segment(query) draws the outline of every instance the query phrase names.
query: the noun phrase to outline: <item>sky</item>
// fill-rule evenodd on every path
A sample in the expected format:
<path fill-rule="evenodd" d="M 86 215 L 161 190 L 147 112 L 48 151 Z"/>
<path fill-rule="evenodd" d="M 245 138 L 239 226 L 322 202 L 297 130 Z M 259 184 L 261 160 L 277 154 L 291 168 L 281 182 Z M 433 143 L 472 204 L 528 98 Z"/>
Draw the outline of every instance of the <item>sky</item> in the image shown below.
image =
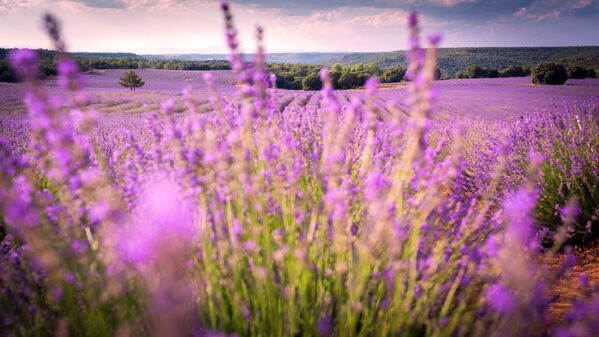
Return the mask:
<path fill-rule="evenodd" d="M 417 10 L 420 14 L 424 34 L 440 33 L 444 36 L 441 47 L 541 46 L 564 46 L 599 45 L 599 0 L 533 0 L 529 1 L 509 0 L 374 0 L 370 1 L 358 0 L 233 0 L 231 6 L 239 32 L 243 52 L 252 52 L 254 47 L 254 32 L 257 24 L 265 28 L 265 43 L 268 52 L 361 52 L 403 50 L 407 47 L 406 17 L 410 10 Z M 41 16 L 48 11 L 59 17 L 63 25 L 64 36 L 70 51 L 109 52 L 131 52 L 143 54 L 226 53 L 223 20 L 219 2 L 212 0 L 0 0 L 0 47 L 50 48 L 49 41 L 41 27 Z"/>

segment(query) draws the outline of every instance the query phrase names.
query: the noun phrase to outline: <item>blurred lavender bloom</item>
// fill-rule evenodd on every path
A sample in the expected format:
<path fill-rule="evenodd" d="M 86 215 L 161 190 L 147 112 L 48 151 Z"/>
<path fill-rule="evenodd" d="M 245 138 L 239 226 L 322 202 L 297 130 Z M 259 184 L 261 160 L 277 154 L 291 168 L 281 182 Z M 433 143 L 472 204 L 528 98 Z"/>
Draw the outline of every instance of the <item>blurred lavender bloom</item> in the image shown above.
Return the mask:
<path fill-rule="evenodd" d="M 509 290 L 504 287 L 500 285 L 493 285 L 487 290 L 486 295 L 492 306 L 494 310 L 500 313 L 508 313 L 514 308 L 515 304 L 515 300 L 513 296 Z"/>
<path fill-rule="evenodd" d="M 27 81 L 33 81 L 37 80 L 39 76 L 38 59 L 37 53 L 29 49 L 14 49 L 9 53 L 8 57 L 9 61 L 19 76 L 23 79 Z"/>

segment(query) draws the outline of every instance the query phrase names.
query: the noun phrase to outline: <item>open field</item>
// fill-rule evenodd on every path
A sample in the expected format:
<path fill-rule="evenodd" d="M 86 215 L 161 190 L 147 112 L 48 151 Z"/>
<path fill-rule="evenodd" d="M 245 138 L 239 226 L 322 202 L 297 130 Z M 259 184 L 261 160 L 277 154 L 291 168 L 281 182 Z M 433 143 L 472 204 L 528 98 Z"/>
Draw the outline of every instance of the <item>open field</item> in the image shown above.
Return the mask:
<path fill-rule="evenodd" d="M 463 118 L 502 119 L 513 118 L 536 111 L 550 109 L 557 105 L 561 105 L 564 101 L 574 104 L 593 98 L 599 97 L 599 79 L 569 80 L 564 86 L 535 86 L 530 83 L 530 78 L 503 78 L 499 79 L 462 79 L 434 81 L 433 89 L 437 96 L 435 100 L 435 118 Z M 183 71 L 144 69 L 137 72 L 147 83 L 142 89 L 132 92 L 118 85 L 118 79 L 125 70 L 102 70 L 82 74 L 83 92 L 88 93 L 91 103 L 89 107 L 104 113 L 137 113 L 159 110 L 160 102 L 171 97 L 175 98 L 177 105 L 177 113 L 185 111 L 182 89 L 191 88 L 200 110 L 205 111 L 211 109 L 208 99 L 208 88 L 203 79 L 204 71 Z M 280 109 L 308 106 L 318 107 L 322 102 L 319 91 L 299 91 L 279 90 L 276 95 Z M 3 103 L 0 107 L 0 114 L 24 113 L 25 109 L 22 102 L 23 89 L 17 84 L 0 83 L 0 99 Z M 390 90 L 383 86 L 376 103 L 384 111 L 388 113 L 387 104 L 397 103 L 402 111 L 407 112 L 406 98 L 408 94 L 405 82 L 390 86 Z M 214 78 L 214 87 L 219 94 L 229 97 L 235 93 L 239 82 L 232 71 L 210 71 Z M 342 90 L 334 93 L 341 104 L 347 104 L 354 97 L 364 100 L 364 90 Z M 42 85 L 52 92 L 57 89 L 57 80 L 45 80 Z"/>

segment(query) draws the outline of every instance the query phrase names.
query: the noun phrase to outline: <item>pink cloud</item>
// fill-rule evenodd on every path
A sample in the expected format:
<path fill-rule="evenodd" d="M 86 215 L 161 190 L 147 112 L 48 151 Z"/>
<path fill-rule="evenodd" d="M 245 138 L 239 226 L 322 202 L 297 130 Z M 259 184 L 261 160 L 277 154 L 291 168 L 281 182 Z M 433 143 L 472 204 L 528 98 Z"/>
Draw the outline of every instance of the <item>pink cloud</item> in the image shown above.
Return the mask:
<path fill-rule="evenodd" d="M 352 24 L 359 24 L 374 27 L 381 27 L 396 26 L 405 25 L 407 21 L 406 20 L 407 14 L 405 11 L 397 10 L 391 10 L 389 11 L 385 11 L 379 14 L 371 15 L 367 15 L 357 16 L 347 22 L 347 23 Z"/>
<path fill-rule="evenodd" d="M 561 17 L 565 14 L 570 12 L 584 8 L 592 4 L 592 0 L 571 0 L 567 1 L 549 0 L 536 0 L 527 7 L 521 8 L 513 15 L 530 19 L 537 21 L 542 21 L 548 19 Z"/>
<path fill-rule="evenodd" d="M 41 2 L 38 0 L 0 0 L 0 11 L 10 11 L 17 10 L 25 8 L 30 8 L 34 6 L 39 4 Z"/>
<path fill-rule="evenodd" d="M 573 7 L 577 9 L 586 7 L 592 4 L 592 0 L 580 0 L 577 4 L 573 5 L 575 6 Z"/>

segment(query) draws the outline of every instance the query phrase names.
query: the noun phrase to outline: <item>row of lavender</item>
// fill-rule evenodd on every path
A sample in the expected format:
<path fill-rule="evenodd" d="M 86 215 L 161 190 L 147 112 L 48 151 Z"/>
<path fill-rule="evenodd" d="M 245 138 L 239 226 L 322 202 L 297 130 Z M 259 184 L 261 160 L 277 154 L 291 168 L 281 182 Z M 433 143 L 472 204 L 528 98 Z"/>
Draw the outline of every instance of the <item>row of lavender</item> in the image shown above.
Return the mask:
<path fill-rule="evenodd" d="M 568 272 L 575 261 L 568 253 L 561 269 L 552 272 L 538 262 L 543 255 L 555 255 L 568 239 L 590 238 L 596 231 L 598 204 L 599 131 L 597 102 L 561 107 L 544 114 L 527 115 L 518 121 L 472 122 L 433 119 L 431 101 L 438 37 L 431 38 L 432 48 L 420 49 L 416 14 L 409 16 L 412 44 L 408 101 L 380 108 L 376 79 L 369 80 L 365 97 L 340 104 L 324 69 L 321 74 L 324 85 L 321 106 L 298 106 L 280 110 L 265 69 L 261 46 L 251 67 L 240 58 L 229 6 L 223 4 L 233 65 L 243 83 L 236 98 L 223 99 L 209 86 L 212 113 L 198 113 L 192 92 L 184 94 L 189 113 L 178 116 L 170 99 L 144 124 L 128 118 L 103 120 L 87 108 L 86 97 L 79 88 L 77 68 L 65 55 L 59 63 L 60 83 L 72 105 L 71 115 L 64 117 L 36 81 L 36 55 L 23 49 L 10 57 L 28 87 L 29 125 L 7 120 L 1 125 L 12 140 L 0 144 L 0 201 L 2 245 L 0 264 L 2 328 L 9 335 L 140 336 L 213 336 L 231 334 L 242 336 L 544 336 L 595 336 L 599 330 L 599 289 L 593 289 L 583 274 L 580 280 L 582 298 L 560 324 L 552 325 L 547 310 L 554 300 L 548 290 Z M 57 50 L 65 50 L 54 18 L 46 17 L 46 24 Z M 30 143 L 24 147 L 18 140 L 25 134 Z M 540 249 L 543 242 L 551 242 L 553 248 Z M 540 232 L 535 225 L 546 224 Z"/>

